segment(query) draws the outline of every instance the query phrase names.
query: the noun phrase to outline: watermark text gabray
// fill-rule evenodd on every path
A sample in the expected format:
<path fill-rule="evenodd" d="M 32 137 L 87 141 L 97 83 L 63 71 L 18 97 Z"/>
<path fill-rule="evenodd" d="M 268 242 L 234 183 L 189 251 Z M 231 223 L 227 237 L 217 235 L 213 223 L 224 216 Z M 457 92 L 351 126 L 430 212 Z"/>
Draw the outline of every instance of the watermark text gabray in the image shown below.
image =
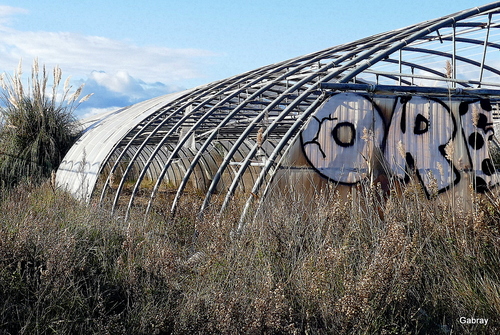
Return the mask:
<path fill-rule="evenodd" d="M 471 318 L 464 317 L 460 317 L 459 319 L 460 323 L 465 324 L 478 324 L 487 325 L 489 319 L 482 318 L 478 318 L 470 317 Z"/>

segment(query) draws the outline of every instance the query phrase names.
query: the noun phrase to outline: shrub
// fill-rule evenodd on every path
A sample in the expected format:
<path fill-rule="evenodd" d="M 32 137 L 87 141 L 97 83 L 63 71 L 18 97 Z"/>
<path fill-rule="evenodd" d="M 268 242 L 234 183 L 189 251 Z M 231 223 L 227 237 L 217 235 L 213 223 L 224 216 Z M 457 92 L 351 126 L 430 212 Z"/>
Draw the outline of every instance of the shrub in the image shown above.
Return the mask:
<path fill-rule="evenodd" d="M 40 71 L 37 60 L 32 65 L 31 79 L 26 86 L 22 83 L 22 64 L 20 63 L 18 69 L 13 76 L 2 75 L 1 80 L 2 93 L 0 99 L 0 180 L 7 185 L 12 185 L 23 179 L 29 179 L 36 182 L 50 176 L 52 171 L 56 169 L 64 156 L 79 135 L 79 127 L 73 112 L 80 103 L 87 99 L 89 95 L 77 102 L 81 92 L 82 85 L 71 94 L 72 88 L 69 83 L 69 76 L 64 85 L 62 93 L 58 92 L 62 74 L 61 69 L 57 67 L 53 68 L 52 89 L 48 88 L 49 76 L 44 65 Z"/>

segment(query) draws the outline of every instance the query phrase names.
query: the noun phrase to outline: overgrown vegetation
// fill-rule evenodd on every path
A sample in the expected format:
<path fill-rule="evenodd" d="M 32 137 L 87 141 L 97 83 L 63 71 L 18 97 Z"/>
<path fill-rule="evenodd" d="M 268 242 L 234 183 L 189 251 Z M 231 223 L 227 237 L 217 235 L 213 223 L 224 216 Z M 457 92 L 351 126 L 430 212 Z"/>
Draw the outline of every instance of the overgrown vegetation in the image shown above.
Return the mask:
<path fill-rule="evenodd" d="M 83 333 L 121 334 L 289 334 L 497 334 L 500 329 L 500 265 L 499 200 L 475 199 L 478 211 L 466 212 L 460 203 L 453 208 L 445 201 L 427 201 L 418 187 L 410 185 L 402 194 L 384 199 L 378 190 L 368 186 L 360 187 L 350 199 L 342 199 L 334 194 L 320 194 L 308 200 L 292 194 L 275 195 L 240 235 L 234 232 L 240 212 L 228 213 L 224 217 L 208 214 L 202 219 L 194 215 L 192 198 L 186 197 L 176 218 L 164 218 L 158 213 L 146 219 L 132 217 L 128 224 L 96 207 L 82 205 L 68 195 L 45 184 L 36 187 L 22 184 L 1 195 L 0 211 L 0 333 L 10 334 Z M 489 319 L 488 325 L 460 323 L 460 317 Z"/>
<path fill-rule="evenodd" d="M 69 80 L 65 83 L 61 101 L 57 99 L 61 74 L 59 68 L 54 69 L 52 96 L 46 96 L 48 77 L 43 67 L 41 76 L 35 61 L 29 92 L 23 91 L 20 69 L 13 77 L 2 80 L 4 90 L 0 136 L 0 178 L 4 185 L 0 189 L 0 334 L 262 334 L 498 334 L 500 330 L 500 199 L 494 194 L 472 198 L 473 205 L 461 203 L 457 198 L 444 195 L 429 202 L 417 184 L 411 184 L 402 191 L 394 185 L 390 198 L 371 185 L 361 185 L 345 199 L 332 192 L 319 193 L 308 199 L 291 189 L 272 195 L 258 213 L 237 233 L 241 206 L 221 216 L 209 213 L 198 218 L 196 194 L 185 196 L 175 217 L 156 212 L 144 219 L 140 210 L 125 223 L 119 215 L 113 216 L 96 206 L 82 204 L 47 181 L 40 184 L 58 164 L 77 134 L 72 114 L 81 89 L 70 94 Z M 488 319 L 487 325 L 462 323 L 462 319 Z"/>
<path fill-rule="evenodd" d="M 2 75 L 0 82 L 2 89 L 0 96 L 0 180 L 1 184 L 9 186 L 17 183 L 22 180 L 28 179 L 32 182 L 38 182 L 50 176 L 52 171 L 56 170 L 64 156 L 79 135 L 79 127 L 74 114 L 75 107 L 89 97 L 89 95 L 78 101 L 82 89 L 82 85 L 73 92 L 69 78 L 65 81 L 63 91 L 58 90 L 63 75 L 59 67 L 55 67 L 51 79 L 44 65 L 40 70 L 36 59 L 32 65 L 31 78 L 26 86 L 22 81 L 22 66 L 21 62 L 13 76 Z M 50 78 L 52 89 L 48 87 Z"/>

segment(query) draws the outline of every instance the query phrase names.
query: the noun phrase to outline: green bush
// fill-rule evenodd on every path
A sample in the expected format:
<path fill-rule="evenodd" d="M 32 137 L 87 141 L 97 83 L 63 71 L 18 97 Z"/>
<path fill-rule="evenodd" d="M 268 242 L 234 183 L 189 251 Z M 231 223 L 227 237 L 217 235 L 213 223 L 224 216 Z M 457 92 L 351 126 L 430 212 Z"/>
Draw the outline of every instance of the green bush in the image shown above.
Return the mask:
<path fill-rule="evenodd" d="M 79 135 L 79 126 L 73 112 L 78 105 L 90 96 L 87 96 L 77 103 L 82 87 L 77 88 L 73 93 L 68 78 L 65 82 L 63 92 L 59 92 L 62 73 L 58 67 L 54 68 L 52 79 L 52 89 L 48 88 L 49 76 L 44 65 L 39 71 L 38 63 L 35 59 L 32 69 L 31 78 L 27 85 L 23 85 L 21 63 L 16 73 L 12 76 L 3 75 L 1 79 L 2 92 L 0 99 L 0 178 L 4 185 L 12 185 L 24 179 L 38 182 L 50 176 L 52 171 L 56 170 L 63 157 Z"/>

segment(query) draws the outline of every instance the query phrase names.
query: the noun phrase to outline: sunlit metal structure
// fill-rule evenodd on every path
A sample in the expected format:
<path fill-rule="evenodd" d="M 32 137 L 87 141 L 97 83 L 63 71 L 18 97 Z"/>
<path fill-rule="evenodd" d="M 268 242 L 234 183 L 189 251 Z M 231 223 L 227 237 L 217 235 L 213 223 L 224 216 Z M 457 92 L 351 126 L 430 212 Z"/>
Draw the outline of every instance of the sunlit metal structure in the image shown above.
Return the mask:
<path fill-rule="evenodd" d="M 174 212 L 186 190 L 195 190 L 202 198 L 200 213 L 213 204 L 222 212 L 238 192 L 248 199 L 242 213 L 257 199 L 262 202 L 270 188 L 281 183 L 316 185 L 334 184 L 354 185 L 363 178 L 373 178 L 374 147 L 380 149 L 376 160 L 383 159 L 396 176 L 404 179 L 408 168 L 415 168 L 426 186 L 426 173 L 440 170 L 442 177 L 438 182 L 438 192 L 443 192 L 466 179 L 464 175 L 481 182 L 478 187 L 484 190 L 496 185 L 495 174 L 487 152 L 471 153 L 469 146 L 476 150 L 483 149 L 478 137 L 486 141 L 492 139 L 491 119 L 495 117 L 500 90 L 500 1 L 400 29 L 383 33 L 274 64 L 202 86 L 149 100 L 88 121 L 83 135 L 66 156 L 57 173 L 57 183 L 82 199 L 92 199 L 113 210 L 120 206 L 128 213 L 140 197 L 146 211 L 151 208 L 159 194 L 168 193 L 168 207 Z M 445 150 L 452 143 L 455 148 L 454 158 Z M 401 145 L 407 153 L 396 159 Z M 419 135 L 426 133 L 433 136 L 421 141 Z M 472 114 L 472 123 L 464 118 Z"/>

